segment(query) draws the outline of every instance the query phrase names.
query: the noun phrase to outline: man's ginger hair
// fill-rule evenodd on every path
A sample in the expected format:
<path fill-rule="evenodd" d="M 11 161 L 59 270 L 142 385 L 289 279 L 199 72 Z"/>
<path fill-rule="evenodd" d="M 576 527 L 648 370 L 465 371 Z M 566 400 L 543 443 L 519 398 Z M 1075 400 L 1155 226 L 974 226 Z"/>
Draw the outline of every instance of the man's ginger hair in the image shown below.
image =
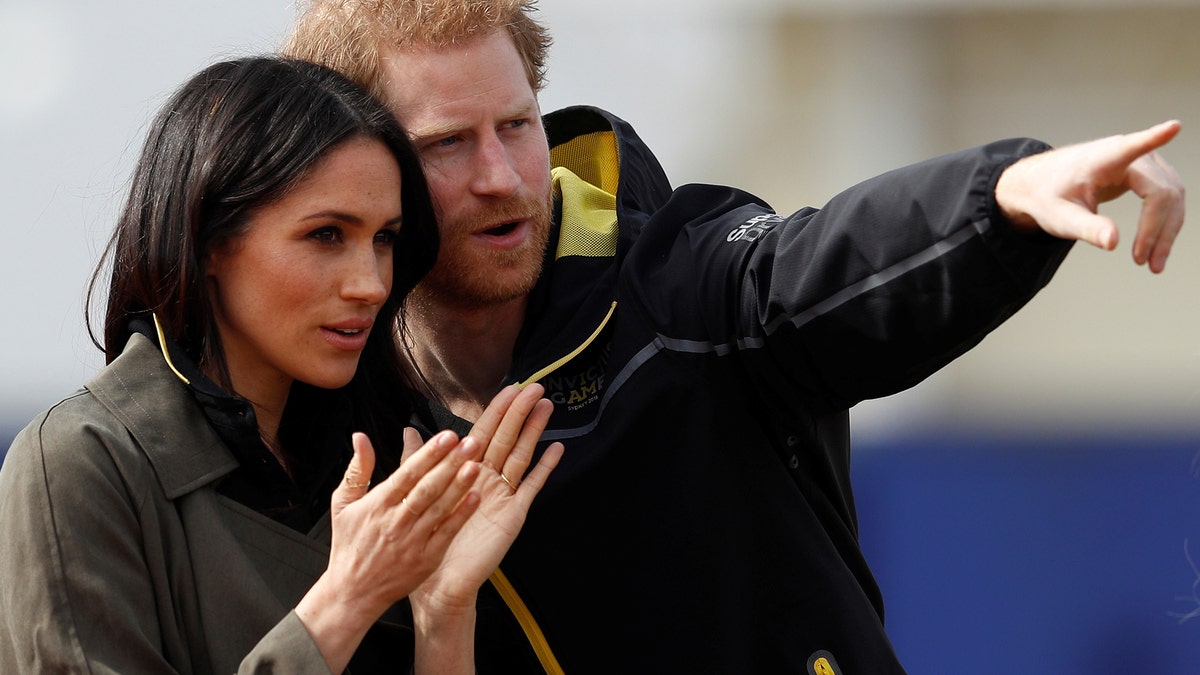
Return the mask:
<path fill-rule="evenodd" d="M 382 55 L 391 48 L 441 48 L 463 43 L 500 29 L 508 30 L 523 63 L 527 78 L 535 93 L 544 89 L 547 53 L 552 40 L 546 27 L 532 19 L 537 0 L 308 0 L 301 4 L 296 25 L 280 50 L 286 56 L 321 64 L 343 73 L 383 102 L 389 100 L 382 65 Z"/>

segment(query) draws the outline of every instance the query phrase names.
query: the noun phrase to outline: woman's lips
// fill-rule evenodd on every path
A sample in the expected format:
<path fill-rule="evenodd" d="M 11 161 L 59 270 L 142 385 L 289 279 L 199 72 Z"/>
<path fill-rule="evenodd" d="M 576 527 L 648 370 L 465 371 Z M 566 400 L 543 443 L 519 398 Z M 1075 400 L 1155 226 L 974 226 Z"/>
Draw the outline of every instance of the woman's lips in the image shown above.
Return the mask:
<path fill-rule="evenodd" d="M 371 320 L 361 320 L 357 319 L 320 327 L 322 337 L 335 348 L 348 351 L 361 351 L 365 346 L 369 335 L 372 322 Z"/>

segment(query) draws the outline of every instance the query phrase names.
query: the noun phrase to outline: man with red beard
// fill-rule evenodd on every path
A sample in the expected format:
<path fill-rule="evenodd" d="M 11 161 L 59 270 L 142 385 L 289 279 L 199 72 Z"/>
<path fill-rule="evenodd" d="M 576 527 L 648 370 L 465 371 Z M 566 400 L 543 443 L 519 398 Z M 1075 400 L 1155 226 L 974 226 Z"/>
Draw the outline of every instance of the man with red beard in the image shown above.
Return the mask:
<path fill-rule="evenodd" d="M 1183 221 L 1183 190 L 1174 171 L 1153 152 L 1177 134 L 1178 122 L 1056 150 L 1028 138 L 998 142 L 900 169 L 847 190 L 822 207 L 781 216 L 747 192 L 716 186 L 671 187 L 657 161 L 626 122 L 602 110 L 579 106 L 542 116 L 538 102 L 550 36 L 531 16 L 534 0 L 318 0 L 305 10 L 284 51 L 340 69 L 386 101 L 415 139 L 440 216 L 441 250 L 434 270 L 414 291 L 408 325 L 414 378 L 426 397 L 416 422 L 427 431 L 450 427 L 464 434 L 500 386 L 538 381 L 558 405 L 542 441 L 563 440 L 567 451 L 489 587 L 473 591 L 490 571 L 449 553 L 438 575 L 461 579 L 463 592 L 435 598 L 445 610 L 477 617 L 477 669 L 487 672 L 903 673 L 884 631 L 882 598 L 859 548 L 849 473 L 849 407 L 912 386 L 981 340 L 1046 284 L 1076 239 L 1110 250 L 1118 243 L 1116 226 L 1095 213 L 1097 204 L 1132 190 L 1146 201 L 1132 249 L 1135 261 L 1160 272 Z M 486 512 L 473 518 L 476 536 L 487 532 Z"/>

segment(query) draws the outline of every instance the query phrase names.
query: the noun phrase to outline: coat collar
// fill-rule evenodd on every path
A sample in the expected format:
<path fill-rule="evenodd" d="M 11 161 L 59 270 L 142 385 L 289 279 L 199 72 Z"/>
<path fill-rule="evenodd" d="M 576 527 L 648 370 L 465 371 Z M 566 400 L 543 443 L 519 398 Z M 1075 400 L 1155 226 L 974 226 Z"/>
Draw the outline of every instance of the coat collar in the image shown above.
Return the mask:
<path fill-rule="evenodd" d="M 172 370 L 155 343 L 136 331 L 131 336 L 122 354 L 85 386 L 97 400 L 127 427 L 151 463 L 166 496 L 172 499 L 210 483 L 234 470 L 239 464 L 214 431 L 184 382 Z"/>

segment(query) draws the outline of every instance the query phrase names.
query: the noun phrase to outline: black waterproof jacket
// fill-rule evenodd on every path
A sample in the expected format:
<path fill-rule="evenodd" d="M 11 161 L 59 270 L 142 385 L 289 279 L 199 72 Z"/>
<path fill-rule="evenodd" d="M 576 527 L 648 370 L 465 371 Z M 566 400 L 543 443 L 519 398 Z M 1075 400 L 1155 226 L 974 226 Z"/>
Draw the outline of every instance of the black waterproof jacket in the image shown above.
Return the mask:
<path fill-rule="evenodd" d="M 781 216 L 751 194 L 727 187 L 691 184 L 673 190 L 655 158 L 625 122 L 599 109 L 580 107 L 549 114 L 545 121 L 555 168 L 559 224 L 513 357 L 512 382 L 540 381 L 557 405 L 544 441 L 561 440 L 567 449 L 501 568 L 537 627 L 565 673 L 903 673 L 884 631 L 882 598 L 859 548 L 849 473 L 849 409 L 861 400 L 893 394 L 915 384 L 967 350 L 1029 300 L 1051 277 L 1070 245 L 1046 236 L 1019 235 L 1000 217 L 992 192 L 1003 168 L 1048 146 L 1031 140 L 1007 140 L 904 168 L 855 186 L 818 209 Z M 491 590 L 480 595 L 478 672 L 537 672 L 541 667 L 508 609 Z M 422 416 L 425 427 L 465 426 L 438 409 Z"/>

